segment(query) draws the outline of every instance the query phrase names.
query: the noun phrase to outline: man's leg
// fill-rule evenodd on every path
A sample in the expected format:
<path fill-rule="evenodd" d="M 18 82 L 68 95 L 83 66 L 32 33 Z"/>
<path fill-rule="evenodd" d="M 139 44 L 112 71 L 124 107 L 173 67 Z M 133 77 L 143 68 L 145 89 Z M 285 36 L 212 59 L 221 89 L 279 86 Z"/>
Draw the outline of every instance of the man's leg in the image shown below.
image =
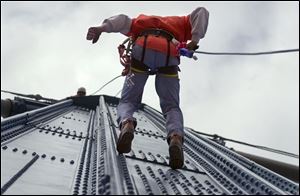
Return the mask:
<path fill-rule="evenodd" d="M 170 161 L 170 165 L 173 169 L 177 169 L 182 167 L 184 162 L 183 150 L 182 149 L 184 134 L 183 120 L 183 116 L 181 110 L 179 106 L 179 94 L 180 86 L 178 77 L 167 77 L 162 74 L 157 74 L 156 79 L 156 90 L 159 96 L 160 100 L 160 105 L 164 116 L 166 120 L 166 129 L 168 133 L 167 139 L 169 146 Z"/>
<path fill-rule="evenodd" d="M 148 75 L 143 73 L 133 73 L 126 77 L 123 88 L 121 98 L 119 104 L 117 108 L 117 121 L 119 125 L 121 132 L 118 139 L 117 144 L 117 149 L 119 153 L 129 153 L 131 149 L 131 143 L 133 139 L 134 135 L 134 130 L 136 125 L 136 121 L 133 117 L 133 113 L 137 110 L 140 103 L 141 103 L 144 86 L 147 80 Z"/>

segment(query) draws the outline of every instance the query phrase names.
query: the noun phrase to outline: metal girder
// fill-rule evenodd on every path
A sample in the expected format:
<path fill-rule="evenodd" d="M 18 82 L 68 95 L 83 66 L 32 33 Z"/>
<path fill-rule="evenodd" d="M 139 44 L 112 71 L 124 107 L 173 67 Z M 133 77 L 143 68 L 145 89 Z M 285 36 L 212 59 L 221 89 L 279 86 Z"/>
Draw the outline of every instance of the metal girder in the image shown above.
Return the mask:
<path fill-rule="evenodd" d="M 117 98 L 106 96 L 92 96 L 69 100 L 16 116 L 8 118 L 1 122 L 1 194 L 76 194 L 107 195 L 114 194 L 119 195 L 128 194 L 180 195 L 219 194 L 299 194 L 299 184 L 289 180 L 282 176 L 263 167 L 225 147 L 205 137 L 199 135 L 185 128 L 185 140 L 184 149 L 185 161 L 182 169 L 172 170 L 169 166 L 168 146 L 166 139 L 165 120 L 161 113 L 146 105 L 142 104 L 139 110 L 133 116 L 138 120 L 131 152 L 126 154 L 119 154 L 116 150 L 116 142 L 119 135 L 116 119 L 116 109 L 118 102 Z"/>

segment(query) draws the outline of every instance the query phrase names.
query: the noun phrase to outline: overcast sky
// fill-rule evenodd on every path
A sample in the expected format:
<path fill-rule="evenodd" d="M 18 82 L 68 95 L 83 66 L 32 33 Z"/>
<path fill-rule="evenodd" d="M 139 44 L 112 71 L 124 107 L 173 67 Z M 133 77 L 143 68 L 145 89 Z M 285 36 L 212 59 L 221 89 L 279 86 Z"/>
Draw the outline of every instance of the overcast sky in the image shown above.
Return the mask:
<path fill-rule="evenodd" d="M 141 13 L 152 15 L 186 15 L 192 12 L 196 7 L 203 6 L 209 11 L 210 15 L 207 33 L 204 39 L 200 40 L 200 50 L 214 52 L 256 52 L 274 50 L 299 48 L 299 2 L 188 2 L 184 1 L 166 2 L 16 2 L 1 2 L 1 89 L 28 94 L 40 94 L 45 97 L 59 99 L 75 94 L 79 86 L 84 86 L 87 90 L 87 94 L 92 93 L 114 77 L 118 76 L 122 70 L 118 57 L 117 47 L 126 37 L 118 33 L 102 34 L 97 44 L 93 44 L 86 40 L 87 29 L 91 26 L 100 25 L 105 18 L 122 13 L 134 17 Z M 294 153 L 299 154 L 299 52 L 261 56 L 213 56 L 198 54 L 199 61 L 182 58 L 180 78 L 181 86 L 181 107 L 184 117 L 185 125 L 199 131 L 211 134 L 217 134 L 224 137 L 270 147 Z M 154 75 L 148 79 L 144 92 L 143 102 L 156 109 L 160 110 L 158 97 L 154 85 Z M 266 152 L 228 143 L 228 145 L 240 150 L 292 163 L 299 164 L 299 159 L 292 159 Z M 104 89 L 99 93 L 115 96 L 122 86 L 125 78 L 119 78 Z M 1 99 L 14 97 L 1 92 Z"/>

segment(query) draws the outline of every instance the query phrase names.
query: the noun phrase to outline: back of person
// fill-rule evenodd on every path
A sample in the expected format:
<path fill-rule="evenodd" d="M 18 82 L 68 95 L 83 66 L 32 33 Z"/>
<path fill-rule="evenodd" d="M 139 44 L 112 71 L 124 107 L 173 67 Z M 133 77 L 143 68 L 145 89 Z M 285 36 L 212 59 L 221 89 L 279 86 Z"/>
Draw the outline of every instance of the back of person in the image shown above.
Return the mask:
<path fill-rule="evenodd" d="M 156 75 L 155 82 L 156 91 L 159 97 L 161 109 L 166 121 L 167 141 L 169 145 L 170 162 L 169 163 L 172 169 L 178 169 L 182 167 L 184 163 L 184 156 L 182 147 L 184 139 L 184 129 L 182 112 L 179 106 L 179 94 L 180 88 L 178 74 L 178 66 L 180 63 L 180 56 L 177 49 L 178 43 L 190 41 L 187 45 L 187 50 L 195 50 L 199 41 L 205 35 L 208 23 L 208 12 L 205 8 L 201 7 L 196 9 L 190 14 L 186 16 L 149 16 L 142 14 L 137 17 L 132 19 L 126 15 L 122 14 L 105 19 L 101 26 L 93 27 L 89 28 L 87 35 L 87 40 L 91 40 L 96 44 L 102 32 L 119 32 L 127 36 L 131 36 L 134 41 L 131 56 L 130 68 L 126 76 L 125 82 L 133 85 L 123 85 L 122 94 L 117 110 L 117 121 L 121 130 L 117 142 L 117 151 L 120 153 L 129 153 L 131 150 L 131 144 L 134 137 L 134 132 L 137 122 L 133 115 L 141 102 L 143 93 L 144 87 L 149 75 Z"/>

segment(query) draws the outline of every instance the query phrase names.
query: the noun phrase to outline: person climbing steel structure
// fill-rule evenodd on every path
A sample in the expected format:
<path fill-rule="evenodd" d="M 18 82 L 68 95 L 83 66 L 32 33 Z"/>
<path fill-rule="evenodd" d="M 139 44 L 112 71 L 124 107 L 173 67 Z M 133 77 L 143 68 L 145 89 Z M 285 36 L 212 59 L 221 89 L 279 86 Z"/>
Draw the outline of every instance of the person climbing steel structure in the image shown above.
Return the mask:
<path fill-rule="evenodd" d="M 117 143 L 117 151 L 120 153 L 129 153 L 131 150 L 131 144 L 134 137 L 134 131 L 137 124 L 136 120 L 132 114 L 137 110 L 142 98 L 144 87 L 149 75 L 156 74 L 155 83 L 155 88 L 160 100 L 160 106 L 163 114 L 166 120 L 167 140 L 169 145 L 170 165 L 172 169 L 177 169 L 182 168 L 184 161 L 183 147 L 184 137 L 183 115 L 179 103 L 179 93 L 180 87 L 178 75 L 180 60 L 180 55 L 178 46 L 189 41 L 186 45 L 186 49 L 191 52 L 197 49 L 199 40 L 203 38 L 207 30 L 209 15 L 208 11 L 203 7 L 199 7 L 186 16 L 159 16 L 139 14 L 135 19 L 123 14 L 113 16 L 104 20 L 101 26 L 89 27 L 86 39 L 96 43 L 102 32 L 118 32 L 130 37 L 133 41 L 133 45 L 130 60 L 130 69 L 125 73 L 126 77 L 117 111 L 117 121 L 121 130 Z"/>

